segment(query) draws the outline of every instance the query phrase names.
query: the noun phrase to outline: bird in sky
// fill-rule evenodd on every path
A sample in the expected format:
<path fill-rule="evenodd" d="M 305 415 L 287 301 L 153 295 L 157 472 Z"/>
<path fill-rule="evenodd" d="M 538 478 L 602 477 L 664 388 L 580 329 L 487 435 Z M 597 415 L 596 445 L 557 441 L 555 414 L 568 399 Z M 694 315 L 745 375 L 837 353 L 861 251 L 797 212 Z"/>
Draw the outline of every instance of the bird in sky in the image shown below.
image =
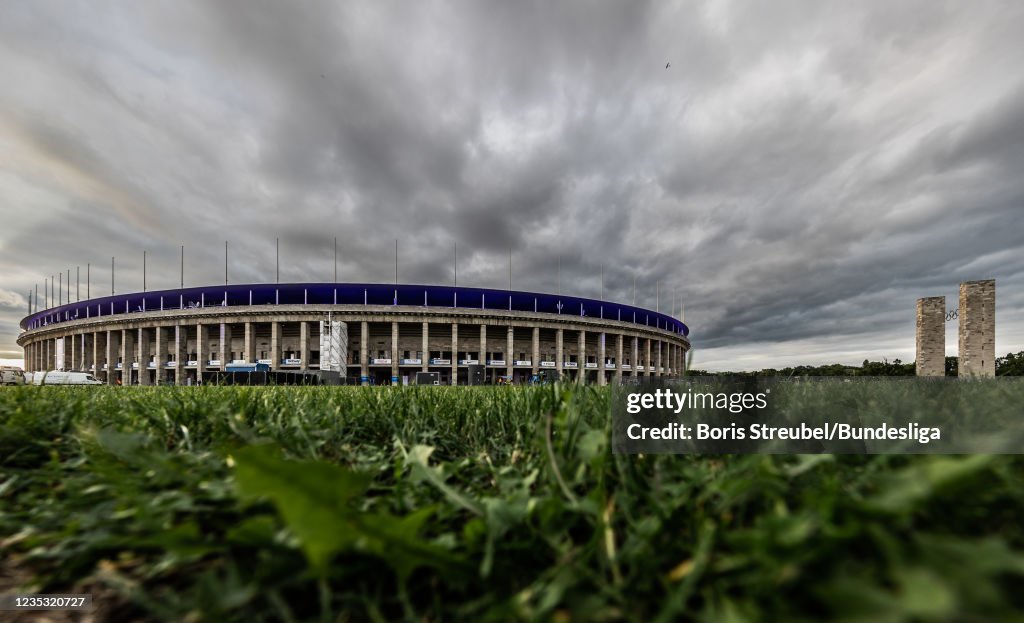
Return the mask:
<path fill-rule="evenodd" d="M 670 62 L 667 62 L 665 66 L 665 69 L 668 69 L 670 66 Z"/>

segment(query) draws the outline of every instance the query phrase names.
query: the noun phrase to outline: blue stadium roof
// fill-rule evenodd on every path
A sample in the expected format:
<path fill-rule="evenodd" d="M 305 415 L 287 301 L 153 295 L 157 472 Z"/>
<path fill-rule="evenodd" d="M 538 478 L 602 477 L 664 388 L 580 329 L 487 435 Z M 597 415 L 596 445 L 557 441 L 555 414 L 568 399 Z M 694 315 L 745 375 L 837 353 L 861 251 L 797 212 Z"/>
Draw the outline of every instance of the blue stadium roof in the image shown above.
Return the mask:
<path fill-rule="evenodd" d="M 618 320 L 661 329 L 688 336 L 690 330 L 684 323 L 668 315 L 629 305 L 570 296 L 492 289 L 448 286 L 334 283 L 294 283 L 290 284 L 248 284 L 202 287 L 122 294 L 72 303 L 37 312 L 24 318 L 20 324 L 23 329 L 32 329 L 77 319 L 120 315 L 148 311 L 230 306 L 311 304 L 434 307 L 517 311 Z"/>

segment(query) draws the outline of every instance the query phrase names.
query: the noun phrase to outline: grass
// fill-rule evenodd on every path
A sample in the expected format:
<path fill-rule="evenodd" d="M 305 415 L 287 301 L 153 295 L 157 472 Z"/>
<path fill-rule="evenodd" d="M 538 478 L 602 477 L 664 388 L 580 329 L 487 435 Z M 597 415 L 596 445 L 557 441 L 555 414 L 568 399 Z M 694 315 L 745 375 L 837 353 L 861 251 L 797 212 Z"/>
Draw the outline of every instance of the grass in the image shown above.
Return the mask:
<path fill-rule="evenodd" d="M 1016 456 L 616 456 L 609 451 L 608 389 L 552 386 L 533 388 L 10 388 L 0 392 L 0 592 L 90 592 L 97 601 L 97 619 L 295 621 L 376 620 L 531 620 L 742 621 L 775 620 L 924 621 L 1021 619 L 1024 600 L 1018 588 L 1024 573 L 1024 462 Z M 973 386 L 974 400 L 1021 400 L 1020 391 Z"/>

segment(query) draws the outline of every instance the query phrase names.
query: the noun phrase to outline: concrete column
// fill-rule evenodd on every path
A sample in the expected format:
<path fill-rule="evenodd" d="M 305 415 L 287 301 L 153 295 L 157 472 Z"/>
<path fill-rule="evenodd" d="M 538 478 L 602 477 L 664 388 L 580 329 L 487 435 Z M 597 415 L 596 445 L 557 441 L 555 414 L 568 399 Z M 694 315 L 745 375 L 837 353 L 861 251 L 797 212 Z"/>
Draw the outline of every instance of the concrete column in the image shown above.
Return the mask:
<path fill-rule="evenodd" d="M 70 345 L 70 359 L 71 363 L 70 366 L 67 366 L 67 369 L 72 370 L 78 370 L 77 363 L 77 355 L 78 351 L 77 344 L 77 336 L 72 335 L 69 339 Z"/>
<path fill-rule="evenodd" d="M 392 322 L 391 358 L 391 376 L 392 384 L 397 384 L 399 381 L 399 347 L 399 322 Z"/>
<path fill-rule="evenodd" d="M 510 325 L 507 329 L 507 341 L 505 357 L 506 363 L 506 376 L 512 379 L 514 374 L 514 363 L 515 359 L 514 352 L 514 327 Z"/>
<path fill-rule="evenodd" d="M 663 375 L 662 367 L 663 359 L 662 353 L 663 347 L 663 343 L 660 339 L 655 341 L 656 347 L 655 375 L 659 377 Z"/>
<path fill-rule="evenodd" d="M 422 356 L 422 362 L 421 370 L 425 372 L 429 371 L 429 361 L 430 357 L 429 352 L 429 322 L 423 322 L 422 325 L 421 344 Z"/>
<path fill-rule="evenodd" d="M 219 350 L 218 357 L 220 361 L 220 371 L 226 370 L 226 366 L 231 363 L 231 358 L 232 328 L 230 324 L 222 322 L 220 326 Z M 306 358 L 303 356 L 303 363 L 304 369 L 306 364 Z"/>
<path fill-rule="evenodd" d="M 158 326 L 154 328 L 154 382 L 157 386 L 165 384 L 164 374 L 166 354 L 165 334 L 162 327 Z"/>
<path fill-rule="evenodd" d="M 961 283 L 959 297 L 959 352 L 958 375 L 966 377 L 995 377 L 995 352 L 994 348 L 995 326 L 995 280 L 982 280 Z"/>
<path fill-rule="evenodd" d="M 369 380 L 368 357 L 368 339 L 369 327 L 367 321 L 362 321 L 360 335 L 360 381 L 361 385 L 368 385 Z"/>
<path fill-rule="evenodd" d="M 135 377 L 133 364 L 136 356 L 136 333 L 134 330 L 122 330 L 121 356 L 122 362 L 122 385 L 130 385 L 135 381 Z"/>
<path fill-rule="evenodd" d="M 622 367 L 624 354 L 624 337 L 621 333 L 616 336 L 616 361 L 615 380 L 616 384 L 621 384 L 623 373 Z"/>
<path fill-rule="evenodd" d="M 916 320 L 916 376 L 945 376 L 945 297 L 929 297 L 917 299 Z M 964 350 L 961 342 L 961 364 Z"/>
<path fill-rule="evenodd" d="M 532 333 L 531 371 L 532 376 L 538 374 L 540 357 L 540 331 L 539 327 L 534 327 Z"/>
<path fill-rule="evenodd" d="M 453 386 L 457 385 L 458 359 L 458 350 L 459 346 L 458 333 L 458 323 L 453 323 L 451 328 L 452 332 L 451 358 L 451 385 Z"/>
<path fill-rule="evenodd" d="M 242 358 L 249 363 L 255 363 L 258 358 L 255 352 L 255 328 L 253 322 L 244 322 L 244 339 L 243 354 Z"/>
<path fill-rule="evenodd" d="M 206 369 L 206 361 L 208 358 L 208 345 L 207 347 L 208 331 L 207 326 L 200 323 L 196 325 L 196 340 L 197 378 L 197 382 L 201 382 L 203 373 Z"/>
<path fill-rule="evenodd" d="M 91 364 L 90 360 L 91 358 L 91 345 L 92 333 L 83 333 L 81 336 L 81 348 L 80 352 L 81 364 L 80 369 L 84 371 L 89 371 Z"/>
<path fill-rule="evenodd" d="M 582 330 L 578 331 L 577 349 L 578 353 L 577 357 L 578 361 L 577 367 L 578 373 L 577 380 L 579 384 L 584 384 L 586 380 L 586 332 Z"/>
<path fill-rule="evenodd" d="M 631 375 L 634 377 L 638 377 L 639 373 L 639 368 L 638 364 L 639 358 L 639 338 L 633 335 L 632 340 L 632 352 L 631 359 L 632 363 L 631 368 Z"/>
<path fill-rule="evenodd" d="M 479 363 L 485 366 L 485 380 L 488 376 L 487 365 L 487 324 L 480 325 L 480 351 L 478 355 Z"/>
<path fill-rule="evenodd" d="M 310 337 L 309 322 L 305 321 L 299 321 L 300 335 L 300 353 L 301 363 L 300 370 L 305 371 L 309 370 L 310 348 Z"/>
<path fill-rule="evenodd" d="M 645 341 L 645 376 L 650 377 L 652 374 L 650 370 L 650 366 L 652 365 L 652 342 L 651 338 L 646 338 Z"/>
<path fill-rule="evenodd" d="M 137 379 L 139 385 L 150 385 L 148 370 L 148 365 L 150 348 L 149 331 L 143 328 L 139 328 L 137 334 L 137 346 L 135 350 L 138 360 L 138 375 Z"/>
<path fill-rule="evenodd" d="M 605 342 L 606 338 L 606 334 L 603 332 L 599 334 L 598 359 L 598 386 L 606 386 L 605 368 L 606 358 L 606 346 Z"/>
<path fill-rule="evenodd" d="M 271 321 L 271 335 L 270 352 L 271 366 L 272 370 L 276 370 L 280 368 L 281 364 L 281 327 L 279 321 Z"/>
<path fill-rule="evenodd" d="M 114 332 L 109 330 L 106 333 L 105 346 L 104 353 L 105 351 L 106 379 L 108 385 L 115 385 L 116 371 L 115 365 Z"/>
<path fill-rule="evenodd" d="M 78 362 L 75 369 L 84 372 L 88 372 L 91 365 L 89 360 L 92 358 L 92 344 L 90 341 L 92 337 L 92 333 L 83 333 L 77 337 L 79 341 L 78 354 Z"/>
<path fill-rule="evenodd" d="M 556 370 L 560 378 L 564 372 L 563 367 L 564 351 L 563 346 L 564 330 L 560 327 L 556 332 Z"/>
<path fill-rule="evenodd" d="M 185 327 L 176 324 L 175 329 L 174 355 L 175 367 L 175 384 L 180 386 L 184 384 L 186 380 L 186 367 L 187 357 L 185 353 L 187 349 L 187 335 Z"/>

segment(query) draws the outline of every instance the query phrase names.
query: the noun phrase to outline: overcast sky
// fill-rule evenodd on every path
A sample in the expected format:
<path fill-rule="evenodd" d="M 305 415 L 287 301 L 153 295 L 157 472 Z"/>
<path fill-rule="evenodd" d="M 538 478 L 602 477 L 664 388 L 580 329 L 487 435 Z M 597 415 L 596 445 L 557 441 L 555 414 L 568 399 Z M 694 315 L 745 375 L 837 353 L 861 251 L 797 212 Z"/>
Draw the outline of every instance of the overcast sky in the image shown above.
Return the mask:
<path fill-rule="evenodd" d="M 117 256 L 117 292 L 141 290 L 142 251 L 149 250 L 148 287 L 177 288 L 179 244 L 186 247 L 186 286 L 222 282 L 224 239 L 229 240 L 232 282 L 273 281 L 275 236 L 281 239 L 282 281 L 321 281 L 333 278 L 333 238 L 338 236 L 341 281 L 392 281 L 395 239 L 399 239 L 402 282 L 451 283 L 453 243 L 459 246 L 459 284 L 505 288 L 511 248 L 515 289 L 555 291 L 560 256 L 563 292 L 598 298 L 603 264 L 606 297 L 628 302 L 654 307 L 658 281 L 663 312 L 681 299 L 695 349 L 694 366 L 721 370 L 914 357 L 914 305 L 920 296 L 946 295 L 952 309 L 960 280 L 997 278 L 997 354 L 1024 349 L 1024 8 L 1021 2 L 536 2 L 165 2 L 119 3 L 9 0 L 0 4 L 0 357 L 21 358 L 16 341 L 29 290 L 51 275 L 91 263 L 93 294 L 109 293 L 110 256 Z M 956 354 L 956 322 L 947 323 L 948 355 Z"/>

